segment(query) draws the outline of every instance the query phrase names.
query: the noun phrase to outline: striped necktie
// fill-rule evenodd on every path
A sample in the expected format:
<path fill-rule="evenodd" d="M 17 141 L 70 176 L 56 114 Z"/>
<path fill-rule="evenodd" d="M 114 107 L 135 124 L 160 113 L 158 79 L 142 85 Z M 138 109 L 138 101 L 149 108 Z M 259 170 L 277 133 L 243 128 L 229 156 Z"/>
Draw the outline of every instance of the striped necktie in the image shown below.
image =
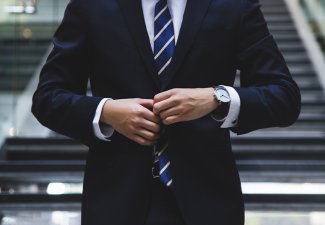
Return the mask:
<path fill-rule="evenodd" d="M 156 4 L 155 8 L 154 27 L 154 58 L 159 77 L 160 85 L 163 86 L 165 85 L 167 80 L 166 69 L 170 63 L 174 52 L 175 46 L 175 39 L 173 25 L 171 15 L 168 8 L 167 0 L 159 0 Z M 160 177 L 160 180 L 169 187 L 172 187 L 173 183 L 170 170 L 170 161 L 166 153 L 168 148 L 168 137 L 166 133 L 164 128 L 158 143 L 154 147 L 154 156 L 153 173 L 154 177 Z"/>

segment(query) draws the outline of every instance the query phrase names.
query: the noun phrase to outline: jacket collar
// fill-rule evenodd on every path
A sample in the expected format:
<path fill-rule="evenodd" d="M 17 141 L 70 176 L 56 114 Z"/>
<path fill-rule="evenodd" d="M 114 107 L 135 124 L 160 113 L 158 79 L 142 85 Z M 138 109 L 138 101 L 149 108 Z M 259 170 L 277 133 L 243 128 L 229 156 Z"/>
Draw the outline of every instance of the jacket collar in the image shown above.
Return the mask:
<path fill-rule="evenodd" d="M 167 69 L 167 81 L 165 87 L 160 87 L 158 76 L 155 66 L 154 57 L 151 48 L 149 38 L 147 32 L 142 9 L 141 0 L 117 0 L 128 25 L 129 30 L 134 40 L 138 50 L 151 77 L 156 86 L 162 91 L 167 89 L 168 85 L 176 74 L 193 43 L 197 32 L 212 0 L 187 0 L 187 4 L 185 10 L 182 24 L 178 40 L 172 60 Z"/>

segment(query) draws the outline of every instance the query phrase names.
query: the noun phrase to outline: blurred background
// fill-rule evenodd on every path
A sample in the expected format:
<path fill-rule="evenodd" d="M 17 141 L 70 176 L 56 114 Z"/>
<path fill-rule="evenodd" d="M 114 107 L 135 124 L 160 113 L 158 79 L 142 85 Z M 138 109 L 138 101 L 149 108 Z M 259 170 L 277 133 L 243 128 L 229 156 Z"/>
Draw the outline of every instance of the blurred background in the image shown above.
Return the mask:
<path fill-rule="evenodd" d="M 87 148 L 79 143 L 55 133 L 40 125 L 30 112 L 31 98 L 36 87 L 40 70 L 52 46 L 51 38 L 63 16 L 68 0 L 0 0 L 0 220 L 2 225 L 80 225 L 80 206 L 83 172 Z M 302 93 L 302 111 L 298 120 L 292 127 L 280 129 L 276 128 L 260 130 L 243 136 L 232 135 L 233 149 L 241 178 L 246 207 L 246 225 L 325 225 L 325 59 L 325 0 L 261 0 L 262 8 L 270 29 L 276 40 Z"/>

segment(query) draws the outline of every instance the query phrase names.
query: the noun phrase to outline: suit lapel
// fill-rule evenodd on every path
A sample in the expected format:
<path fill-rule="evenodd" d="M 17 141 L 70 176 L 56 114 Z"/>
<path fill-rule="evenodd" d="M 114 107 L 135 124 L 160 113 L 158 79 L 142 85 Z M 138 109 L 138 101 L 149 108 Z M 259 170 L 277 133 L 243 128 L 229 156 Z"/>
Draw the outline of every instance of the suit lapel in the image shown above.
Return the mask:
<path fill-rule="evenodd" d="M 195 38 L 195 36 L 198 31 L 202 21 L 205 15 L 210 4 L 211 0 L 187 0 L 187 3 L 183 18 L 183 20 L 178 40 L 172 60 L 167 70 L 168 78 L 166 84 L 161 90 L 165 90 L 172 79 L 175 75 L 178 69 L 182 63 L 185 57 L 193 43 Z"/>
<path fill-rule="evenodd" d="M 187 3 L 179 36 L 172 61 L 167 70 L 167 81 L 165 86 L 160 88 L 160 90 L 165 90 L 178 70 L 194 41 L 197 32 L 212 0 L 187 0 Z M 159 81 L 155 65 L 154 58 L 150 44 L 149 37 L 148 37 L 142 9 L 141 0 L 117 0 L 128 25 L 130 32 L 134 39 L 139 52 L 150 75 L 158 89 L 160 86 Z"/>
<path fill-rule="evenodd" d="M 160 85 L 157 72 L 155 66 L 154 58 L 150 44 L 149 38 L 147 32 L 142 9 L 141 0 L 118 0 L 119 5 L 128 25 L 129 30 L 134 39 L 139 52 L 150 75 L 158 89 Z"/>

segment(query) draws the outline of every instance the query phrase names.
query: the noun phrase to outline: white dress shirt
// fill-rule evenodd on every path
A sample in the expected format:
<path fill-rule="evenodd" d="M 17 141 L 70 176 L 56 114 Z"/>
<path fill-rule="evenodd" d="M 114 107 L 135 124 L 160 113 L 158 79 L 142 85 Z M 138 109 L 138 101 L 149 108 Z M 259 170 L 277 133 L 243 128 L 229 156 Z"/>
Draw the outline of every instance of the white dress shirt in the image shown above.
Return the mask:
<path fill-rule="evenodd" d="M 227 90 L 230 95 L 231 101 L 228 115 L 222 120 L 223 122 L 220 128 L 228 128 L 233 127 L 237 125 L 237 121 L 240 109 L 240 99 L 238 94 L 234 88 L 228 86 L 224 86 Z M 171 15 L 173 21 L 175 40 L 176 45 L 177 42 L 182 22 L 187 0 L 167 0 L 168 5 Z M 114 132 L 114 130 L 111 126 L 99 123 L 101 113 L 103 108 L 104 104 L 109 98 L 104 98 L 99 104 L 96 111 L 93 121 L 93 125 L 94 133 L 96 137 L 102 140 L 108 141 Z M 154 41 L 154 13 L 155 5 L 160 0 L 142 0 L 142 6 L 146 28 L 148 33 L 149 39 L 153 51 Z"/>

